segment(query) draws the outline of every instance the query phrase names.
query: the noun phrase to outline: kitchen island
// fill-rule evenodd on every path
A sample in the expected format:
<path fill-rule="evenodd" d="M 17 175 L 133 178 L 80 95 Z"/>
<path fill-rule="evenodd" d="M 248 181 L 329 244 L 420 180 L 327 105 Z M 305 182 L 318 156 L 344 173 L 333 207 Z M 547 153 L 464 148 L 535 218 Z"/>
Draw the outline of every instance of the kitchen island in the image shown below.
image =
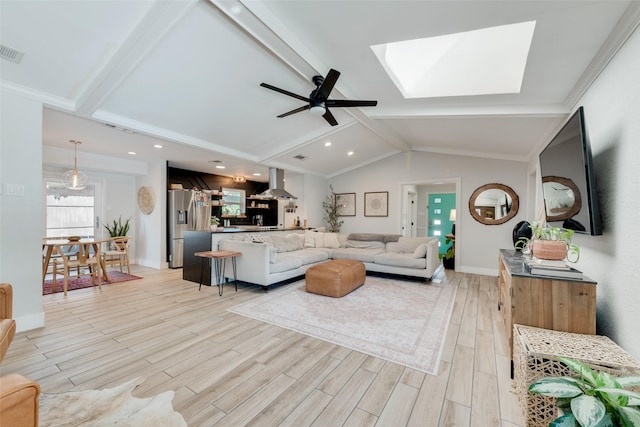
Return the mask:
<path fill-rule="evenodd" d="M 245 233 L 250 234 L 268 232 L 272 234 L 286 234 L 294 232 L 304 232 L 303 228 L 281 228 L 273 226 L 236 226 L 222 228 L 216 231 L 190 231 L 188 230 L 184 232 L 183 260 L 183 279 L 198 283 L 200 282 L 202 259 L 195 256 L 195 252 L 214 251 L 219 250 L 218 245 L 220 240 L 228 238 L 230 234 L 241 233 Z M 205 270 L 202 280 L 203 285 L 211 286 L 212 268 L 206 269 Z"/>

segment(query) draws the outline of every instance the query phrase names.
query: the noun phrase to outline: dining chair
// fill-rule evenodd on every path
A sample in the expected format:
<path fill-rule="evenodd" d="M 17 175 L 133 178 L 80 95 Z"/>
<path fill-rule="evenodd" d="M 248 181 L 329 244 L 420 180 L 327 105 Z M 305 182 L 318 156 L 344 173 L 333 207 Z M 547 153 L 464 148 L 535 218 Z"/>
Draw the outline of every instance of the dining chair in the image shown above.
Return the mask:
<path fill-rule="evenodd" d="M 73 244 L 78 248 L 75 259 L 73 259 L 63 251 L 59 251 L 60 259 L 53 259 L 53 280 L 52 287 L 55 293 L 57 286 L 57 275 L 63 274 L 63 287 L 64 295 L 67 295 L 68 287 L 68 280 L 72 269 L 77 269 L 77 275 L 73 277 L 79 277 L 83 275 L 83 269 L 88 269 L 88 273 L 92 278 L 92 283 L 95 284 L 97 279 L 98 286 L 101 290 L 101 285 L 102 277 L 100 273 L 100 265 L 99 252 L 92 251 L 93 243 L 74 242 Z M 59 267 L 61 270 L 59 273 Z"/>
<path fill-rule="evenodd" d="M 109 247 L 106 250 L 102 251 L 102 258 L 104 267 L 111 265 L 112 266 L 118 265 L 120 269 L 120 272 L 123 272 L 123 265 L 127 265 L 127 273 L 131 274 L 129 255 L 129 248 L 131 241 L 133 238 L 129 236 L 119 236 L 110 238 L 108 242 Z"/>
<path fill-rule="evenodd" d="M 59 254 L 60 251 L 64 252 L 70 259 L 77 259 L 77 250 L 73 244 L 68 246 L 62 246 L 56 251 L 51 256 L 51 257 L 46 273 L 51 275 L 53 271 L 53 260 L 59 259 L 62 264 L 62 260 Z M 55 237 L 45 237 L 42 239 L 44 243 L 48 240 L 58 239 Z M 43 261 L 45 257 L 45 252 L 43 244 Z M 79 267 L 77 274 L 80 274 Z"/>

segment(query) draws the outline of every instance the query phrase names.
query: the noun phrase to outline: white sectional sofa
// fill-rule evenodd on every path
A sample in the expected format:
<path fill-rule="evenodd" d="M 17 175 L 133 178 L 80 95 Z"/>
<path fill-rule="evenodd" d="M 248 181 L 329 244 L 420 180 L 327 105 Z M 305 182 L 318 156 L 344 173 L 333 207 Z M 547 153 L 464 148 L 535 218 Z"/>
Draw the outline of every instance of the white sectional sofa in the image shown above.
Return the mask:
<path fill-rule="evenodd" d="M 264 233 L 238 233 L 220 241 L 218 246 L 220 250 L 240 251 L 243 255 L 237 258 L 237 278 L 241 281 L 257 284 L 266 288 L 270 285 L 303 275 L 310 266 L 332 259 L 351 259 L 363 262 L 367 271 L 386 273 L 430 279 L 440 264 L 437 238 L 409 238 L 396 235 L 369 233 L 360 233 L 344 234 L 319 232 L 307 230 L 303 233 L 276 234 Z M 232 272 L 228 268 L 225 275 L 232 279 Z"/>

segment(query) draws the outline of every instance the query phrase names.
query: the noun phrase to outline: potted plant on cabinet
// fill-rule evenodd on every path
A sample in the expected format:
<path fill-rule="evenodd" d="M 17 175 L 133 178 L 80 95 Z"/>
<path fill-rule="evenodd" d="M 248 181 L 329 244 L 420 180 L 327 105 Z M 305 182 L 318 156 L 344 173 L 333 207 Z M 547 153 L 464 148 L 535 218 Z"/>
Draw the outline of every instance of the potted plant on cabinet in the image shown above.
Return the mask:
<path fill-rule="evenodd" d="M 533 383 L 528 387 L 531 393 L 557 398 L 557 406 L 562 414 L 549 425 L 553 427 L 583 427 L 636 426 L 640 425 L 640 393 L 636 393 L 624 388 L 640 386 L 640 376 L 615 377 L 605 372 L 596 373 L 585 364 L 570 358 L 558 358 L 562 363 L 580 376 L 576 377 L 545 377 Z"/>
<path fill-rule="evenodd" d="M 515 248 L 522 250 L 530 250 L 533 256 L 540 259 L 559 260 L 566 260 L 572 262 L 577 262 L 580 254 L 580 249 L 578 245 L 572 243 L 572 238 L 574 230 L 557 227 L 543 227 L 537 222 L 533 222 L 530 226 L 532 231 L 532 235 L 530 239 L 522 237 L 516 242 Z"/>

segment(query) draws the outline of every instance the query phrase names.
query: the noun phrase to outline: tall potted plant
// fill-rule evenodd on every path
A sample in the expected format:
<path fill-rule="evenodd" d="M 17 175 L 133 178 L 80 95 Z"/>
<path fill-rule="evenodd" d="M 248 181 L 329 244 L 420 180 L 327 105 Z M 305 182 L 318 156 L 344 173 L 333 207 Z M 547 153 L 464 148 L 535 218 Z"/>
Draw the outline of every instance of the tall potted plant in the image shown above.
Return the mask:
<path fill-rule="evenodd" d="M 338 209 L 338 204 L 336 196 L 332 186 L 330 186 L 331 195 L 327 197 L 327 201 L 323 202 L 323 207 L 325 210 L 325 214 L 323 218 L 327 223 L 329 232 L 339 232 L 343 221 L 339 220 Z"/>
<path fill-rule="evenodd" d="M 117 220 L 113 220 L 113 224 L 105 224 L 104 226 L 108 232 L 110 237 L 117 237 L 126 236 L 129 230 L 130 226 L 130 218 L 126 219 L 123 223 L 122 219 L 122 215 Z"/>

